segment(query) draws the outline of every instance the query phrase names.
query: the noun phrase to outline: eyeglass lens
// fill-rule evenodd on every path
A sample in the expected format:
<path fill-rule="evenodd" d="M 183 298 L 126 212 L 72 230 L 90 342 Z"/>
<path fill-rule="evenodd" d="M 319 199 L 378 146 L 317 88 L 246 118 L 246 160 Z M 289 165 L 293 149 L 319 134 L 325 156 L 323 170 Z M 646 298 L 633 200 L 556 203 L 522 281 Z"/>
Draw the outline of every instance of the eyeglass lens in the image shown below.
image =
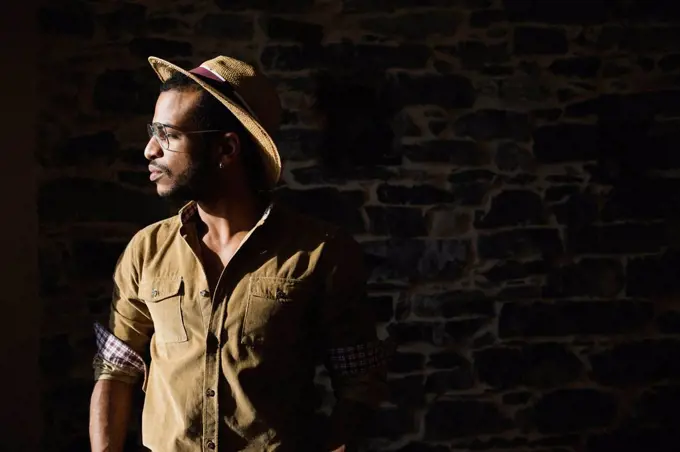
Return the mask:
<path fill-rule="evenodd" d="M 156 138 L 163 149 L 167 149 L 169 144 L 167 134 L 165 128 L 162 124 L 147 124 L 147 130 L 150 138 Z"/>

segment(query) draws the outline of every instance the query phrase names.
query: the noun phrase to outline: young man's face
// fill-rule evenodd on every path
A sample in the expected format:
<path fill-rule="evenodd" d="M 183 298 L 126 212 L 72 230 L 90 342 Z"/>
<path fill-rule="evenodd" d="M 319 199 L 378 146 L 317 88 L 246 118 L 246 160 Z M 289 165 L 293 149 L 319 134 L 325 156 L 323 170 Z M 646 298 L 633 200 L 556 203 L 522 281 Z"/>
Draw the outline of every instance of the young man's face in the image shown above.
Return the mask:
<path fill-rule="evenodd" d="M 176 197 L 185 200 L 199 200 L 203 192 L 210 184 L 215 175 L 213 165 L 209 165 L 209 153 L 202 134 L 184 134 L 198 129 L 191 115 L 202 94 L 198 91 L 185 91 L 169 90 L 161 93 L 158 98 L 151 127 L 153 135 L 150 139 L 144 151 L 144 155 L 149 161 L 150 180 L 156 184 L 158 194 L 162 197 Z"/>

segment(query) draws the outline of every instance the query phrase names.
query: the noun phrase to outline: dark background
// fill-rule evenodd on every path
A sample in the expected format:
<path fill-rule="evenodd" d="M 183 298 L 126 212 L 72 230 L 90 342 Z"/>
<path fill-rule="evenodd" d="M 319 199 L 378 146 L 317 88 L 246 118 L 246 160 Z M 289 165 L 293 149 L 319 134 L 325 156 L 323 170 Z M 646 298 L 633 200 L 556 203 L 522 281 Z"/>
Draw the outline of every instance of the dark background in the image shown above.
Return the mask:
<path fill-rule="evenodd" d="M 384 406 L 372 431 L 371 451 L 664 451 L 680 449 L 675 409 L 680 403 L 680 304 L 678 300 L 680 156 L 680 2 L 608 0 L 326 0 L 104 1 L 50 0 L 37 7 L 22 1 L 4 15 L 3 45 L 3 92 L 8 106 L 3 113 L 3 296 L 1 451 L 56 451 L 88 451 L 87 414 L 92 383 L 93 321 L 106 318 L 111 273 L 118 254 L 136 229 L 172 213 L 147 180 L 142 151 L 159 84 L 145 59 L 152 54 L 191 68 L 220 53 L 255 63 L 278 83 L 285 111 L 284 126 L 277 137 L 286 167 L 281 196 L 313 214 L 345 225 L 364 245 L 372 272 L 370 301 L 380 320 L 381 336 L 392 335 L 401 345 L 391 365 L 392 400 Z M 320 377 L 320 390 L 328 406 L 327 381 Z"/>

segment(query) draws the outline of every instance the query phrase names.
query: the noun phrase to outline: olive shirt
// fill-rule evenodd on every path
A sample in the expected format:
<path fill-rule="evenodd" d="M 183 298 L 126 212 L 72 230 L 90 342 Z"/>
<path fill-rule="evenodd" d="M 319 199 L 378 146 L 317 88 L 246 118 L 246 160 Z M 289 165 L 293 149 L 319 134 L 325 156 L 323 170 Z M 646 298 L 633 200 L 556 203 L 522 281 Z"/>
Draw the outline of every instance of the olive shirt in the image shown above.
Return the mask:
<path fill-rule="evenodd" d="M 203 226 L 193 201 L 181 209 L 178 215 L 146 227 L 133 237 L 116 266 L 109 329 L 96 325 L 98 351 L 94 361 L 95 378 L 133 382 L 142 377 L 145 397 L 142 419 L 142 443 L 154 452 L 205 451 L 288 451 L 321 450 L 312 438 L 319 433 L 312 421 L 315 407 L 314 374 L 318 363 L 326 364 L 337 401 L 334 412 L 334 437 L 322 439 L 340 445 L 352 435 L 350 427 L 356 417 L 355 407 L 376 407 L 386 395 L 384 349 L 366 312 L 365 279 L 361 247 L 347 234 L 335 226 L 301 215 L 274 202 L 246 237 L 211 293 L 201 262 L 199 229 Z"/>

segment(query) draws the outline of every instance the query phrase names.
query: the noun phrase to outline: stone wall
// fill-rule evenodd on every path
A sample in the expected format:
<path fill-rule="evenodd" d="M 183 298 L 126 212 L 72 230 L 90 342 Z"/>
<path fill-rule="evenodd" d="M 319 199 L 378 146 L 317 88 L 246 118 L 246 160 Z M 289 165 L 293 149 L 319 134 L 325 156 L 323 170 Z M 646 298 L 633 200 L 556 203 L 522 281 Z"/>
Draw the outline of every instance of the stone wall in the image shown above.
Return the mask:
<path fill-rule="evenodd" d="M 106 317 L 111 273 L 119 251 L 137 229 L 170 213 L 148 184 L 142 152 L 158 85 L 145 59 L 152 54 L 191 67 L 221 52 L 255 63 L 279 83 L 286 121 L 278 139 L 287 165 L 281 195 L 314 214 L 344 224 L 363 243 L 372 268 L 371 301 L 381 322 L 381 333 L 393 336 L 401 345 L 391 365 L 392 400 L 382 410 L 372 434 L 371 450 L 431 451 L 466 450 L 591 452 L 679 450 L 680 444 L 674 413 L 680 401 L 680 304 L 677 299 L 680 196 L 680 8 L 671 2 L 610 0 L 328 0 L 103 1 L 51 0 L 38 13 L 42 39 L 39 186 L 41 296 L 44 304 L 41 348 L 42 390 L 45 422 L 44 451 L 87 451 L 87 408 L 91 386 L 92 322 Z"/>

